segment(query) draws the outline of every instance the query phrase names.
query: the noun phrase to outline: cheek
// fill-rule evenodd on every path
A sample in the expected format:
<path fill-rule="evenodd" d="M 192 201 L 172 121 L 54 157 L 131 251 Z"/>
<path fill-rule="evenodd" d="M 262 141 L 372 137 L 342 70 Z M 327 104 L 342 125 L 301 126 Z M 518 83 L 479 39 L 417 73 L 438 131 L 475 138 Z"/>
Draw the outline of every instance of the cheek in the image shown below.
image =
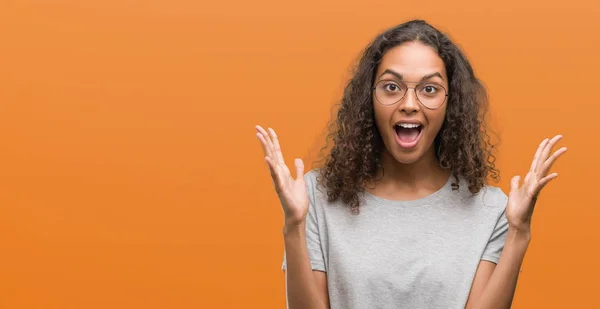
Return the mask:
<path fill-rule="evenodd" d="M 433 110 L 428 112 L 427 116 L 430 126 L 435 129 L 435 134 L 437 134 L 437 132 L 441 127 L 445 119 L 446 111 L 445 105 L 444 107 L 437 110 Z"/>
<path fill-rule="evenodd" d="M 386 109 L 381 106 L 374 105 L 374 116 L 377 128 L 381 130 L 389 121 L 389 113 L 386 113 Z"/>

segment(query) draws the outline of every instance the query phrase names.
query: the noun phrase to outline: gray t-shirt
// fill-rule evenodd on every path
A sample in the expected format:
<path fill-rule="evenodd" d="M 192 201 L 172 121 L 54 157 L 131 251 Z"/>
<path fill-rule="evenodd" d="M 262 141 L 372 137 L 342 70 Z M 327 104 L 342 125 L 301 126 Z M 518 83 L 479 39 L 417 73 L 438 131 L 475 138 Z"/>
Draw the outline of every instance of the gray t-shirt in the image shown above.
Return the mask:
<path fill-rule="evenodd" d="M 488 186 L 474 196 L 469 192 L 467 183 L 461 177 L 459 191 L 452 190 L 453 175 L 440 190 L 424 198 L 410 201 L 396 201 L 384 199 L 364 192 L 359 215 L 352 214 L 348 206 L 344 206 L 341 201 L 328 204 L 324 188 L 316 183 L 317 170 L 310 170 L 305 176 L 310 202 L 306 223 L 307 245 L 312 269 L 326 272 L 331 309 L 378 308 L 464 308 L 479 261 L 485 260 L 497 263 L 504 246 L 508 225 L 505 215 L 507 196 L 498 187 Z M 285 256 L 282 268 L 285 269 Z"/>

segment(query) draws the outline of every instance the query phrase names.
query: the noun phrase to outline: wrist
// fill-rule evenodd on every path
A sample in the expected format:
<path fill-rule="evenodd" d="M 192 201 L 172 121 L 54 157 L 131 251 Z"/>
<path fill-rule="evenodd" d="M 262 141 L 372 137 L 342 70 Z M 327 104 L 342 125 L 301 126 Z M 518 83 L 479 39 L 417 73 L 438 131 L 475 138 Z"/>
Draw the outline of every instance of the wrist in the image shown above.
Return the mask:
<path fill-rule="evenodd" d="M 282 230 L 284 236 L 293 235 L 298 235 L 304 233 L 306 228 L 305 221 L 295 222 L 287 222 L 287 219 Z"/>
<path fill-rule="evenodd" d="M 515 241 L 520 243 L 527 244 L 531 241 L 531 232 L 530 228 L 518 228 L 510 226 L 509 226 L 507 234 L 507 240 Z"/>

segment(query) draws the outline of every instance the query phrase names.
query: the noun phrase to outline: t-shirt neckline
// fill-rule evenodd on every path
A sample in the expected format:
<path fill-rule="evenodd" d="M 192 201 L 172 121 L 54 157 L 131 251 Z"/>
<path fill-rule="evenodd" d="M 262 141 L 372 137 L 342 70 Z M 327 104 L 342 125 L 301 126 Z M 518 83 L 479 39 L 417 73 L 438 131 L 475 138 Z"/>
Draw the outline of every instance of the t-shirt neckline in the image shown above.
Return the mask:
<path fill-rule="evenodd" d="M 430 203 L 433 201 L 438 200 L 442 198 L 452 191 L 452 183 L 455 179 L 452 173 L 448 178 L 448 179 L 442 187 L 436 191 L 424 197 L 412 200 L 393 200 L 384 198 L 374 195 L 369 192 L 365 190 L 364 193 L 364 197 L 375 202 L 378 204 L 393 206 L 417 206 Z"/>

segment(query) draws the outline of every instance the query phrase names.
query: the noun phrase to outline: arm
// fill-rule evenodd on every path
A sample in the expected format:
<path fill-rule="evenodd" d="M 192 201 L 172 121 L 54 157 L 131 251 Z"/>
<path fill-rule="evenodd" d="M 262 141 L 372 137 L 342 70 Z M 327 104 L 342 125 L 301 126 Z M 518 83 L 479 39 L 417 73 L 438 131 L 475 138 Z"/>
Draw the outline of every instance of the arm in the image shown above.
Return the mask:
<path fill-rule="evenodd" d="M 267 165 L 284 213 L 284 226 L 283 231 L 286 254 L 286 297 L 289 309 L 327 309 L 329 303 L 327 291 L 326 276 L 324 272 L 313 271 L 308 251 L 306 230 L 307 226 L 307 216 L 309 209 L 310 201 L 304 177 L 304 165 L 301 159 L 295 159 L 296 179 L 292 177 L 289 169 L 285 163 L 277 136 L 274 130 L 269 128 L 267 133 L 261 126 L 256 126 L 257 136 L 261 143 L 265 157 L 265 161 Z"/>
<path fill-rule="evenodd" d="M 285 226 L 283 230 L 286 255 L 286 296 L 288 308 L 293 309 L 305 308 L 324 309 L 329 308 L 329 304 L 326 273 L 319 271 L 313 271 L 310 263 L 306 241 L 305 222 L 300 225 Z"/>
<path fill-rule="evenodd" d="M 481 261 L 478 267 L 468 300 L 465 309 L 480 309 L 495 308 L 502 309 L 511 307 L 521 266 L 530 240 L 530 235 L 527 233 L 522 233 L 509 228 L 506 239 L 505 245 L 497 265 L 492 262 L 486 261 Z"/>
<path fill-rule="evenodd" d="M 480 262 L 466 308 L 483 309 L 506 309 L 511 308 L 520 269 L 531 238 L 531 219 L 539 193 L 551 180 L 557 177 L 557 173 L 548 174 L 551 167 L 557 158 L 566 151 L 566 147 L 562 147 L 550 156 L 550 152 L 554 146 L 563 136 L 557 135 L 552 140 L 546 139 L 539 145 L 528 173 L 520 187 L 520 176 L 513 177 L 510 184 L 510 192 L 506 209 L 506 216 L 508 223 L 508 229 L 504 246 L 497 267 L 490 266 L 483 262 Z"/>

